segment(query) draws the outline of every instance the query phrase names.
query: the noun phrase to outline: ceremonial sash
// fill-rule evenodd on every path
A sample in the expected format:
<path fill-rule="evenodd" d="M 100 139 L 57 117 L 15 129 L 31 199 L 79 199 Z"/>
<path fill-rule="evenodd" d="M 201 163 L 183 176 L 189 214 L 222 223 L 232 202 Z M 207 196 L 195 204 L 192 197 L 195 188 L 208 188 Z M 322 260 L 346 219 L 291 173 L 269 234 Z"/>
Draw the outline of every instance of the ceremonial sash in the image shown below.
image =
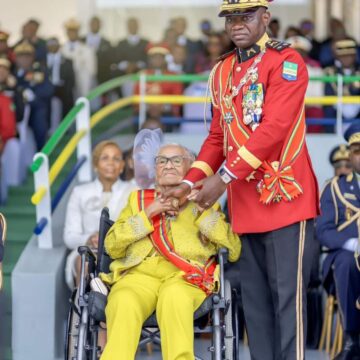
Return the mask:
<path fill-rule="evenodd" d="M 193 265 L 175 252 L 173 245 L 169 239 L 167 233 L 165 215 L 161 214 L 154 217 L 152 219 L 154 230 L 150 235 L 152 243 L 157 252 L 163 256 L 180 270 L 184 272 L 183 278 L 190 283 L 197 286 L 208 295 L 212 293 L 214 289 L 214 273 L 217 265 L 214 257 L 210 258 L 204 267 Z M 138 190 L 138 203 L 139 211 L 143 210 L 151 204 L 156 199 L 156 193 L 154 189 Z"/>
<path fill-rule="evenodd" d="M 272 162 L 264 161 L 258 170 L 264 173 L 263 179 L 257 188 L 260 193 L 260 201 L 265 204 L 281 201 L 281 200 L 290 201 L 303 193 L 302 187 L 295 179 L 292 167 L 304 144 L 306 127 L 305 122 L 304 105 L 300 111 L 285 140 L 281 153 L 280 160 Z M 229 76 L 231 76 L 236 55 L 226 58 L 218 68 L 220 81 L 219 102 L 220 108 L 223 120 L 226 125 L 226 128 L 232 139 L 239 149 L 246 144 L 252 133 L 251 129 L 244 124 L 238 113 L 233 101 L 236 97 L 231 97 L 231 86 L 229 86 Z"/>

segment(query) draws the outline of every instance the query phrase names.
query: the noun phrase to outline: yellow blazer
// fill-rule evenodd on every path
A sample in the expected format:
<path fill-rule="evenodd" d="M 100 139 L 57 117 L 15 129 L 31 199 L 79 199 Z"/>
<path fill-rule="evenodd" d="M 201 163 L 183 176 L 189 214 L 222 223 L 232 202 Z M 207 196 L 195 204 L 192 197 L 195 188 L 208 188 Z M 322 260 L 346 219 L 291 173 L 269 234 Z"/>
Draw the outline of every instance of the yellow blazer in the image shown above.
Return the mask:
<path fill-rule="evenodd" d="M 241 247 L 240 239 L 231 229 L 230 225 L 226 221 L 218 203 L 211 208 L 200 213 L 194 202 L 189 202 L 185 208 L 174 218 L 170 222 L 170 231 L 168 235 L 174 246 L 176 253 L 193 263 L 200 264 L 205 264 L 210 257 L 216 254 L 220 247 L 225 247 L 229 249 L 229 261 L 235 261 L 239 258 Z M 144 211 L 139 211 L 138 206 L 137 191 L 133 191 L 130 195 L 126 206 L 121 213 L 118 219 L 110 229 L 105 239 L 105 248 L 110 257 L 115 260 L 110 264 L 110 274 L 101 274 L 101 278 L 108 284 L 113 284 L 120 278 L 122 272 L 141 263 L 153 250 L 153 246 L 149 236 L 154 230 L 151 220 L 149 220 Z"/>

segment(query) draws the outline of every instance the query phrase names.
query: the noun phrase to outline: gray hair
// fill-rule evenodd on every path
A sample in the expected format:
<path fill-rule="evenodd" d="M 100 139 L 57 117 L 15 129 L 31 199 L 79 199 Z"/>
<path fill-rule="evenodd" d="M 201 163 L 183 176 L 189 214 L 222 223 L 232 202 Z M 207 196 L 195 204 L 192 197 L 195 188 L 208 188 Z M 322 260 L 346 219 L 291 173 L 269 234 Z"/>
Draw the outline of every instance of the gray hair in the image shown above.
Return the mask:
<path fill-rule="evenodd" d="M 161 150 L 167 147 L 174 146 L 178 147 L 184 151 L 186 157 L 190 160 L 190 164 L 192 164 L 195 160 L 195 154 L 188 148 L 180 144 L 176 143 L 167 143 L 162 145 L 161 146 L 157 152 L 157 156 L 159 154 Z"/>

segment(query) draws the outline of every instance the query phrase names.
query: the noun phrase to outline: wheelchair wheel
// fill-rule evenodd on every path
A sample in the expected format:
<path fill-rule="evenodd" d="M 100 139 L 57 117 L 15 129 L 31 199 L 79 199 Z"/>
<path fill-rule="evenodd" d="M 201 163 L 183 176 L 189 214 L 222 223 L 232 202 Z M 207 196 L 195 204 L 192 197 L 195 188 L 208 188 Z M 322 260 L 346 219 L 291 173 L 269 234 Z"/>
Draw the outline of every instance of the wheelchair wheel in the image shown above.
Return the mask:
<path fill-rule="evenodd" d="M 71 304 L 68 315 L 65 342 L 65 360 L 77 360 L 77 354 L 78 340 L 79 332 L 80 318 L 77 312 L 74 308 L 76 303 L 77 295 L 77 290 L 75 289 L 71 297 Z"/>

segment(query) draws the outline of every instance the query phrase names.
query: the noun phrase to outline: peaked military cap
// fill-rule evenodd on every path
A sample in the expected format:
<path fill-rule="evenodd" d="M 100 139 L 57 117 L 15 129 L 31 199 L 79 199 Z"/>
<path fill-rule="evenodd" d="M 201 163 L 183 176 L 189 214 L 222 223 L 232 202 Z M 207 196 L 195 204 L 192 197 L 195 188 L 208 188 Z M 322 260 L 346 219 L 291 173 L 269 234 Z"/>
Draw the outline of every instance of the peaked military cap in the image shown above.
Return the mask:
<path fill-rule="evenodd" d="M 332 149 L 329 158 L 330 163 L 333 164 L 337 162 L 338 161 L 345 160 L 349 160 L 349 150 L 348 145 L 344 144 L 341 144 Z"/>
<path fill-rule="evenodd" d="M 351 145 L 355 143 L 360 143 L 360 124 L 358 123 L 354 123 L 347 129 L 344 135 L 345 140 L 347 141 L 349 145 Z"/>
<path fill-rule="evenodd" d="M 29 42 L 25 41 L 15 47 L 14 51 L 16 55 L 23 54 L 34 54 L 35 52 L 35 48 Z"/>
<path fill-rule="evenodd" d="M 167 45 L 163 43 L 159 43 L 157 44 L 149 44 L 147 47 L 147 54 L 150 55 L 160 54 L 165 56 L 171 53 Z"/>
<path fill-rule="evenodd" d="M 67 21 L 66 21 L 64 25 L 67 30 L 76 30 L 80 29 L 81 25 L 79 21 L 73 18 L 72 18 Z"/>
<path fill-rule="evenodd" d="M 269 3 L 274 0 L 223 0 L 218 17 L 222 17 L 234 15 L 245 15 L 256 11 L 259 7 L 263 7 L 268 8 Z"/>
<path fill-rule="evenodd" d="M 357 52 L 357 44 L 355 40 L 351 39 L 344 39 L 335 42 L 335 53 L 337 56 L 348 55 L 355 55 Z"/>

